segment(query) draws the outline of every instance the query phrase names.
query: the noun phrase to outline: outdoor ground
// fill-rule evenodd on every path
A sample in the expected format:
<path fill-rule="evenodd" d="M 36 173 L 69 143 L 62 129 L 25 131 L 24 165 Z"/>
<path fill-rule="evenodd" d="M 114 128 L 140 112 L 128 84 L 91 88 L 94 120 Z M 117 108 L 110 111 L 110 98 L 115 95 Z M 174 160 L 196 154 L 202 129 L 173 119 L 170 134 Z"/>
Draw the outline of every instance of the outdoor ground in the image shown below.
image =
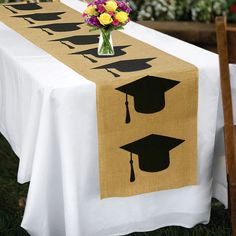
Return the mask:
<path fill-rule="evenodd" d="M 19 199 L 27 195 L 28 184 L 22 185 L 17 183 L 16 178 L 17 171 L 18 165 L 18 159 L 15 155 L 6 141 L 0 133 L 0 236 L 27 236 L 28 234 L 19 226 L 22 219 L 23 213 L 23 209 L 19 207 Z M 168 227 L 150 232 L 142 233 L 133 233 L 128 236 L 214 236 L 230 236 L 231 232 L 229 220 L 228 211 L 224 209 L 223 205 L 217 201 L 213 199 L 212 206 L 212 214 L 210 223 L 207 225 L 200 224 L 191 229 L 187 229 L 180 227 Z"/>

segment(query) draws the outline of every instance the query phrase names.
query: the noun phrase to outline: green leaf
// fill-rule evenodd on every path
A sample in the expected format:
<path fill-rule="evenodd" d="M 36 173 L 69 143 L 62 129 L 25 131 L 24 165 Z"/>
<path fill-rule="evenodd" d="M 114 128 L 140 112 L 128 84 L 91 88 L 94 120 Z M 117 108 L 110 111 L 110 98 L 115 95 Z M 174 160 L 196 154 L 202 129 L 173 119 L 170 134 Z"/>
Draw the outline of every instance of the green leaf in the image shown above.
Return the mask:
<path fill-rule="evenodd" d="M 93 27 L 88 31 L 91 32 L 95 31 L 99 29 L 98 27 Z"/>
<path fill-rule="evenodd" d="M 116 30 L 123 30 L 125 28 L 123 26 L 119 26 L 114 29 Z"/>

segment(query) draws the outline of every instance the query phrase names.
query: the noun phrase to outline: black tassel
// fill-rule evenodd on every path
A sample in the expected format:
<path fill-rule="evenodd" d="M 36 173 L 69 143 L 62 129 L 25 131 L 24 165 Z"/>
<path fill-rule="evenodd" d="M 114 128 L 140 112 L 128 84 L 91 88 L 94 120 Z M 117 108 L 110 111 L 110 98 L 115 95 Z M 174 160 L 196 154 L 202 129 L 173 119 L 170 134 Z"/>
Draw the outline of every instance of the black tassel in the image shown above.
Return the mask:
<path fill-rule="evenodd" d="M 43 28 L 41 28 L 42 31 L 47 33 L 48 35 L 52 35 L 54 34 L 50 32 Z"/>
<path fill-rule="evenodd" d="M 97 63 L 97 60 L 94 59 L 89 57 L 90 56 L 88 56 L 84 54 L 80 54 L 85 58 L 86 58 L 92 62 L 93 63 Z"/>
<path fill-rule="evenodd" d="M 24 17 L 23 18 L 24 20 L 31 24 L 36 24 L 34 22 Z"/>
<path fill-rule="evenodd" d="M 61 44 L 66 45 L 69 49 L 73 49 L 76 48 L 72 46 L 63 41 L 60 41 Z"/>
<path fill-rule="evenodd" d="M 107 68 L 103 68 L 108 72 L 110 73 L 115 77 L 120 77 L 120 75 L 112 71 Z"/>
<path fill-rule="evenodd" d="M 17 14 L 17 12 L 9 8 L 5 5 L 2 6 L 4 7 L 10 11 L 15 14 Z"/>
<path fill-rule="evenodd" d="M 135 175 L 134 170 L 132 157 L 132 153 L 130 153 L 130 165 L 131 169 L 130 178 L 130 182 L 134 182 L 135 180 Z"/>
<path fill-rule="evenodd" d="M 126 100 L 125 104 L 126 108 L 126 116 L 125 123 L 130 123 L 131 119 L 129 109 L 128 96 L 126 93 Z"/>

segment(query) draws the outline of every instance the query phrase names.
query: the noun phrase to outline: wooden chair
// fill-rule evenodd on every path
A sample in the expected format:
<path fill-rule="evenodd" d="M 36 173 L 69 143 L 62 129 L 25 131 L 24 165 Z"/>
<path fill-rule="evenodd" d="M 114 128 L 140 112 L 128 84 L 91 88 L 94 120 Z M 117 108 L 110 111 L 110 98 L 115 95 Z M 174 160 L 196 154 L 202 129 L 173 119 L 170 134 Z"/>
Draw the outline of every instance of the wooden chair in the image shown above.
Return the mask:
<path fill-rule="evenodd" d="M 224 140 L 226 160 L 228 183 L 228 199 L 232 228 L 232 235 L 236 236 L 236 127 L 233 122 L 233 109 L 232 102 L 231 89 L 229 67 L 229 63 L 236 64 L 236 28 L 232 28 L 227 27 L 227 21 L 226 17 L 216 17 L 216 24 L 217 46 L 219 56 L 220 74 L 221 87 L 223 107 L 224 119 Z"/>

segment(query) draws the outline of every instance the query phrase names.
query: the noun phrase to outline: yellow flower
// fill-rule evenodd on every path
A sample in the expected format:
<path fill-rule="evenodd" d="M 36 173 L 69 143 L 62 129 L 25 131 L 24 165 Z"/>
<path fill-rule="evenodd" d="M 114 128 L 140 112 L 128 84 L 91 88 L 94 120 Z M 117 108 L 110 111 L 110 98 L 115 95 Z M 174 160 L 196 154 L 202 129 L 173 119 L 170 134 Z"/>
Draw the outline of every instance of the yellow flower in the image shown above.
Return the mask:
<path fill-rule="evenodd" d="M 85 14 L 86 12 L 89 16 L 93 16 L 96 15 L 96 10 L 95 6 L 91 6 L 93 5 L 90 6 L 89 5 L 85 11 Z"/>
<path fill-rule="evenodd" d="M 112 0 L 111 0 L 107 2 L 106 3 L 105 7 L 106 11 L 110 12 L 114 12 L 117 8 L 118 7 L 116 2 Z"/>
<path fill-rule="evenodd" d="M 110 14 L 106 13 L 104 13 L 99 16 L 101 17 L 98 17 L 99 22 L 103 25 L 107 25 L 111 23 L 113 21 Z"/>
<path fill-rule="evenodd" d="M 115 18 L 121 23 L 125 23 L 128 19 L 128 14 L 125 12 L 121 11 L 121 12 L 116 13 Z"/>

